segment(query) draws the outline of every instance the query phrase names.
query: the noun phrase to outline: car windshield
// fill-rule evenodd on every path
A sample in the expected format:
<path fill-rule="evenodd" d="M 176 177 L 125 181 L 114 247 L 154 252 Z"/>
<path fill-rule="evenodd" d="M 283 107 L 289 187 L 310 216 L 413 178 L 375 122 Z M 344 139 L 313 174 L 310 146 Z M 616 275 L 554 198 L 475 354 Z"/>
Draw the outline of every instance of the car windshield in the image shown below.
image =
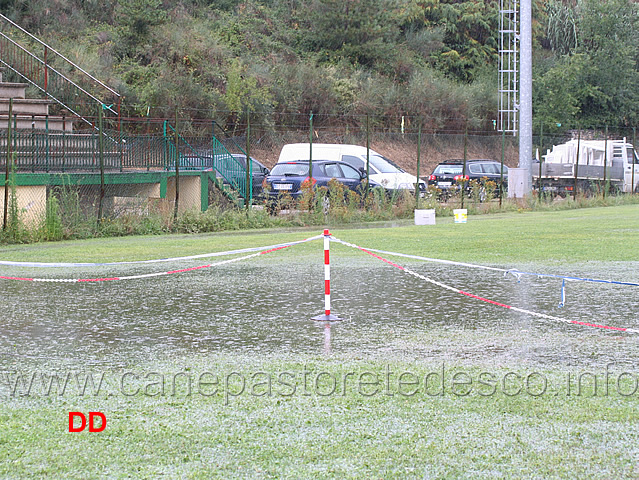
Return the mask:
<path fill-rule="evenodd" d="M 400 173 L 404 172 L 402 169 L 387 158 L 381 155 L 377 154 L 370 154 L 369 159 L 371 165 L 381 173 Z"/>
<path fill-rule="evenodd" d="M 457 175 L 462 173 L 462 165 L 438 165 L 433 173 L 435 175 Z"/>
<path fill-rule="evenodd" d="M 270 174 L 274 176 L 308 176 L 309 167 L 308 163 L 277 163 L 273 168 Z"/>

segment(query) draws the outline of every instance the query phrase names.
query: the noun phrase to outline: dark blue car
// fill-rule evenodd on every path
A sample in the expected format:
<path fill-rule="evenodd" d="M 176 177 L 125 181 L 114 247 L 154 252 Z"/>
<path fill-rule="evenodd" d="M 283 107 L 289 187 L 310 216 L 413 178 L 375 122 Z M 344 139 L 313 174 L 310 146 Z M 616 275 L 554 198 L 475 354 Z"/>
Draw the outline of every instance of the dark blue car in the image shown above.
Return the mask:
<path fill-rule="evenodd" d="M 265 180 L 265 186 L 268 186 L 268 198 L 274 200 L 282 193 L 286 193 L 295 198 L 302 195 L 302 186 L 304 182 L 311 182 L 314 187 L 328 186 L 328 182 L 333 178 L 355 192 L 362 188 L 362 180 L 366 178 L 365 172 L 359 171 L 347 163 L 339 161 L 315 160 L 312 163 L 312 179 L 309 173 L 309 161 L 303 161 L 279 163 L 275 165 Z M 378 185 L 371 182 L 371 188 Z"/>

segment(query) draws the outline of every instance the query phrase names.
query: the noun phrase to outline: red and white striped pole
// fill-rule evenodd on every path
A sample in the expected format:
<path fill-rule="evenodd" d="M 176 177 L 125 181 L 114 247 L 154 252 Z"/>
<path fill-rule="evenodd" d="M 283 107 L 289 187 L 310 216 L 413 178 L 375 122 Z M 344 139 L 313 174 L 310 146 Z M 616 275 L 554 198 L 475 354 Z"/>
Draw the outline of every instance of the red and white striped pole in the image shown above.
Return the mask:
<path fill-rule="evenodd" d="M 342 320 L 337 316 L 331 314 L 330 289 L 330 239 L 331 235 L 328 229 L 324 229 L 324 252 L 325 292 L 325 313 L 312 318 L 313 320 L 320 321 L 333 321 Z"/>

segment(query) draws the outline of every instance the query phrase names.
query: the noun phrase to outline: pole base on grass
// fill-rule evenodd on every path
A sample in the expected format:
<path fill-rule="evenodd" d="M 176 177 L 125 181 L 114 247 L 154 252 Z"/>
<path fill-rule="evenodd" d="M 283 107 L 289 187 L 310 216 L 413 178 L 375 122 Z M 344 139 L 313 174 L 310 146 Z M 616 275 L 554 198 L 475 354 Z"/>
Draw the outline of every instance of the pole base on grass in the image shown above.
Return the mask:
<path fill-rule="evenodd" d="M 331 322 L 334 321 L 339 321 L 343 320 L 341 318 L 337 316 L 332 314 L 326 315 L 327 314 L 323 314 L 311 318 L 312 320 L 317 321 Z"/>

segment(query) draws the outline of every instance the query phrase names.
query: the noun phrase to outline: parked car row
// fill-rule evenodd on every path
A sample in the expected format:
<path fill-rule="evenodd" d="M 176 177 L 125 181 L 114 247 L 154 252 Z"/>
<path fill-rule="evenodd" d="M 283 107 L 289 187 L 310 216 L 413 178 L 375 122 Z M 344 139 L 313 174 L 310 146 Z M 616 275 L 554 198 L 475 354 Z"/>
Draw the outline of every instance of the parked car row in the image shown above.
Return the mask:
<path fill-rule="evenodd" d="M 295 199 L 303 194 L 303 186 L 309 182 L 315 188 L 327 186 L 330 180 L 334 179 L 343 184 L 349 189 L 355 191 L 360 189 L 366 177 L 365 172 L 359 171 L 345 162 L 329 160 L 318 160 L 312 162 L 312 174 L 308 161 L 296 161 L 279 163 L 275 165 L 263 184 L 268 187 L 267 192 L 267 199 L 274 200 L 282 193 L 286 193 Z M 369 182 L 372 187 L 379 186 L 376 182 Z"/>
<path fill-rule="evenodd" d="M 494 195 L 499 195 L 501 190 L 507 188 L 508 176 L 508 168 L 493 160 L 483 159 L 467 159 L 464 171 L 464 161 L 459 159 L 448 160 L 439 164 L 428 178 L 427 182 L 406 172 L 389 159 L 374 151 L 365 147 L 355 145 L 298 143 L 285 145 L 282 149 L 277 163 L 271 170 L 251 156 L 253 198 L 262 195 L 265 186 L 268 191 L 265 197 L 272 199 L 285 192 L 295 198 L 301 194 L 304 181 L 311 181 L 314 187 L 326 186 L 329 180 L 334 179 L 354 191 L 368 177 L 370 187 L 382 187 L 389 193 L 406 190 L 414 193 L 416 184 L 423 196 L 428 186 L 435 187 L 440 197 L 444 199 L 463 188 L 467 194 L 471 195 L 472 179 L 484 187 L 488 181 L 494 182 Z M 210 155 L 186 155 L 181 162 L 183 168 L 194 169 L 213 169 L 220 166 L 220 162 L 234 164 L 224 166 L 224 182 L 229 183 L 239 182 L 244 179 L 246 164 L 246 154 L 237 154 L 209 156 Z M 309 173 L 309 161 L 311 157 L 313 171 Z"/>
<path fill-rule="evenodd" d="M 426 191 L 426 183 L 422 180 L 418 180 L 417 177 L 406 172 L 397 165 L 387 158 L 373 150 L 356 145 L 297 143 L 285 145 L 280 152 L 278 163 L 297 161 L 304 161 L 308 162 L 310 158 L 317 159 L 343 162 L 351 166 L 368 177 L 371 184 L 375 183 L 390 192 L 401 190 L 415 190 L 415 185 L 419 184 L 420 191 Z"/>
<path fill-rule="evenodd" d="M 501 190 L 507 188 L 508 176 L 508 167 L 504 165 L 503 172 L 501 163 L 492 160 L 478 159 L 466 160 L 464 169 L 464 160 L 455 159 L 439 163 L 427 180 L 429 184 L 437 188 L 441 197 L 445 198 L 458 191 L 463 187 L 467 195 L 471 194 L 473 180 L 480 185 L 480 199 L 484 200 L 481 195 L 482 189 L 485 193 L 486 182 L 490 181 L 494 183 L 495 187 L 495 195 L 498 196 Z"/>

